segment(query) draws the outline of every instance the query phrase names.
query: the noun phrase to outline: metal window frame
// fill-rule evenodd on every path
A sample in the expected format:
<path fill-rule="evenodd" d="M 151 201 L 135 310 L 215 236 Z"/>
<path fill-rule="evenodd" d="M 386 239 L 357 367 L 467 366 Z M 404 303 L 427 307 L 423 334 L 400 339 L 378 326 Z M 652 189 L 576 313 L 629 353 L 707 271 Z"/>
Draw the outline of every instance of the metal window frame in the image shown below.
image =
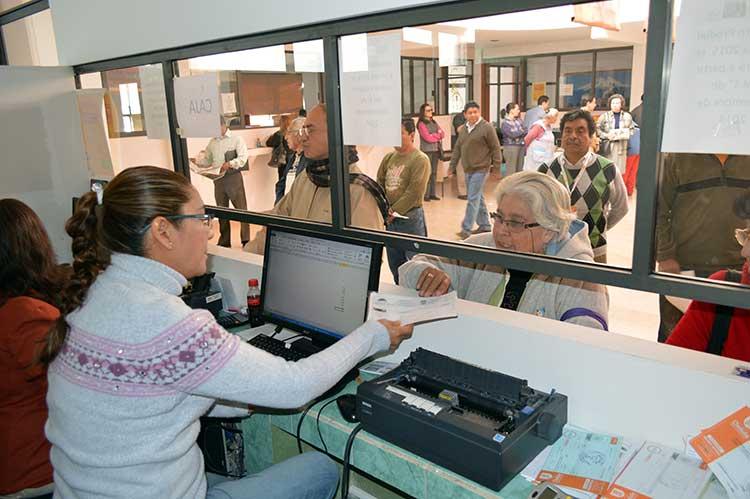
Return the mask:
<path fill-rule="evenodd" d="M 673 295 L 746 308 L 750 291 L 737 285 L 714 281 L 700 281 L 654 272 L 654 238 L 658 175 L 661 165 L 661 132 L 663 128 L 667 86 L 672 54 L 672 17 L 675 0 L 650 0 L 647 40 L 643 129 L 651 132 L 643 134 L 641 145 L 641 167 L 638 175 L 639 195 L 637 200 L 632 268 L 626 269 L 586 262 L 562 260 L 542 255 L 521 254 L 471 246 L 456 242 L 433 240 L 410 235 L 361 229 L 350 226 L 349 172 L 342 167 L 344 163 L 338 43 L 341 36 L 359 33 L 375 32 L 411 26 L 574 4 L 586 3 L 591 0 L 470 0 L 445 2 L 251 35 L 84 64 L 74 67 L 76 74 L 154 63 L 163 63 L 175 170 L 189 176 L 186 141 L 177 135 L 174 94 L 171 82 L 177 60 L 219 53 L 323 38 L 324 46 L 325 88 L 331 168 L 332 224 L 327 224 L 210 206 L 207 211 L 223 218 L 261 225 L 273 224 L 294 228 L 312 229 L 321 233 L 360 237 L 403 249 L 488 264 L 495 264 L 532 272 L 553 275 L 660 294 Z M 523 66 L 519 78 L 525 78 Z"/>
<path fill-rule="evenodd" d="M 0 66 L 9 65 L 8 55 L 4 40 L 2 27 L 7 24 L 23 19 L 43 11 L 49 8 L 49 0 L 32 0 L 27 2 L 6 11 L 0 13 Z"/>

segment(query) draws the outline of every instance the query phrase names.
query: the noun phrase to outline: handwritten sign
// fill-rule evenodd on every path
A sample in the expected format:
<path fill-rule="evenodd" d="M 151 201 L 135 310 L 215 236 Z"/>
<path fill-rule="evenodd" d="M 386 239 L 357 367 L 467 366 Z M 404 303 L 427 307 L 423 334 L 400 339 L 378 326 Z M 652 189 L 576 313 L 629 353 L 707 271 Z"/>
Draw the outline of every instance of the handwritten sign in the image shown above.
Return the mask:
<path fill-rule="evenodd" d="M 177 119 L 182 137 L 216 137 L 220 135 L 219 117 L 221 110 L 221 106 L 218 88 L 218 80 L 215 72 L 203 75 L 174 78 L 174 85 Z"/>
<path fill-rule="evenodd" d="M 166 105 L 166 99 L 162 67 L 159 63 L 155 65 L 148 65 L 139 67 L 139 75 L 142 93 L 142 97 L 146 131 L 149 139 L 169 139 L 169 124 Z"/>
<path fill-rule="evenodd" d="M 750 142 L 747 138 L 750 127 L 750 6 L 745 0 L 724 0 L 720 2 L 708 2 L 701 0 L 683 0 L 677 28 L 678 37 L 676 41 L 668 94 L 662 149 L 665 152 L 750 154 Z"/>
<path fill-rule="evenodd" d="M 368 66 L 367 71 L 351 72 L 342 72 L 341 79 L 342 113 L 344 144 L 351 145 L 395 146 L 401 144 L 401 95 L 400 91 L 401 71 L 400 53 L 401 47 L 401 33 L 397 32 L 383 35 L 367 35 L 367 52 Z"/>

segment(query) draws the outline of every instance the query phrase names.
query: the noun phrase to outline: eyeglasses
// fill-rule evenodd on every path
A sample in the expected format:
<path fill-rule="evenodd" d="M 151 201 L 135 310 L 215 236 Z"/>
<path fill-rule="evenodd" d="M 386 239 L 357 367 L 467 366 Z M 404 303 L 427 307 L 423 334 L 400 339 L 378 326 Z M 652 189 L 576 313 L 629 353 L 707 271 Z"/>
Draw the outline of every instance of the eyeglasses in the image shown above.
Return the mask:
<path fill-rule="evenodd" d="M 739 229 L 735 229 L 735 237 L 738 243 L 743 246 L 747 243 L 750 238 L 750 228 L 741 229 L 737 228 Z"/>
<path fill-rule="evenodd" d="M 520 221 L 510 220 L 505 220 L 502 215 L 496 212 L 489 214 L 495 223 L 502 224 L 506 226 L 510 232 L 515 233 L 519 233 L 531 228 L 541 226 L 537 223 L 525 223 Z"/>
<path fill-rule="evenodd" d="M 164 216 L 165 219 L 170 220 L 176 221 L 186 219 L 193 219 L 200 220 L 204 226 L 210 228 L 212 224 L 215 217 L 213 214 L 207 214 L 187 214 Z M 140 233 L 144 233 L 152 226 L 153 220 L 150 222 L 139 231 Z"/>

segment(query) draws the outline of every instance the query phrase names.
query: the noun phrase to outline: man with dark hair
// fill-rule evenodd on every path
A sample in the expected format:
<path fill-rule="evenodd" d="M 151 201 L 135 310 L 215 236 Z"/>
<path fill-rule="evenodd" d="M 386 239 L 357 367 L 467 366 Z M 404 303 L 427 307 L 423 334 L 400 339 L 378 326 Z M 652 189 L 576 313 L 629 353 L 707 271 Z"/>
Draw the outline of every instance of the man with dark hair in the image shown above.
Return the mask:
<path fill-rule="evenodd" d="M 455 172 L 458 161 L 461 161 L 464 169 L 467 189 L 467 202 L 466 211 L 461 230 L 458 234 L 461 239 L 465 239 L 473 233 L 491 232 L 492 228 L 483 194 L 485 182 L 491 166 L 496 166 L 499 171 L 502 160 L 500 143 L 494 128 L 491 124 L 482 119 L 479 106 L 475 101 L 469 101 L 464 108 L 464 113 L 468 121 L 459 128 L 458 140 L 453 151 L 450 166 L 450 171 Z M 477 230 L 472 232 L 475 222 L 479 226 Z"/>
<path fill-rule="evenodd" d="M 537 100 L 537 106 L 527 111 L 524 117 L 524 125 L 527 130 L 539 120 L 543 118 L 549 109 L 550 107 L 550 98 L 546 95 L 541 95 Z"/>
<path fill-rule="evenodd" d="M 606 230 L 615 226 L 628 212 L 627 196 L 625 186 L 621 176 L 613 162 L 593 152 L 590 148 L 591 142 L 596 132 L 596 126 L 590 113 L 582 110 L 576 110 L 565 115 L 561 120 L 562 144 L 564 151 L 548 165 L 544 164 L 539 168 L 540 172 L 548 174 L 563 184 L 570 192 L 572 205 L 576 207 L 576 213 L 579 219 L 587 223 L 595 262 L 606 263 Z"/>
<path fill-rule="evenodd" d="M 745 220 L 732 209 L 736 198 L 745 193 L 750 186 L 750 157 L 721 154 L 701 154 L 672 153 L 664 155 L 660 180 L 655 233 L 657 271 L 678 274 L 684 271 L 693 271 L 697 277 L 707 277 L 722 269 L 739 269 L 744 262 L 733 236 L 735 228 L 744 226 Z M 666 341 L 682 315 L 681 311 L 670 303 L 664 296 L 660 296 L 660 316 L 659 341 Z"/>
<path fill-rule="evenodd" d="M 597 103 L 597 97 L 587 94 L 582 97 L 580 105 L 582 110 L 591 113 L 596 109 Z"/>
<path fill-rule="evenodd" d="M 431 173 L 430 161 L 427 155 L 414 146 L 415 125 L 412 119 L 406 118 L 401 121 L 401 145 L 396 147 L 394 151 L 387 154 L 382 160 L 377 173 L 377 182 L 384 190 L 390 206 L 386 223 L 387 231 L 404 233 L 422 236 L 427 235 L 424 213 L 422 206 L 423 200 Z M 398 268 L 413 255 L 401 249 L 386 247 L 388 262 L 395 284 L 399 283 Z"/>
<path fill-rule="evenodd" d="M 222 207 L 228 207 L 230 200 L 234 208 L 240 210 L 247 210 L 246 194 L 241 169 L 245 169 L 249 158 L 246 144 L 240 136 L 233 136 L 228 128 L 225 116 L 219 116 L 221 135 L 210 140 L 206 148 L 195 162 L 198 167 L 203 167 L 196 172 L 213 179 L 216 204 Z M 219 219 L 220 236 L 217 245 L 227 247 L 231 247 L 231 230 L 230 221 L 226 219 Z M 250 237 L 249 223 L 240 223 L 240 231 L 241 243 L 244 247 Z"/>

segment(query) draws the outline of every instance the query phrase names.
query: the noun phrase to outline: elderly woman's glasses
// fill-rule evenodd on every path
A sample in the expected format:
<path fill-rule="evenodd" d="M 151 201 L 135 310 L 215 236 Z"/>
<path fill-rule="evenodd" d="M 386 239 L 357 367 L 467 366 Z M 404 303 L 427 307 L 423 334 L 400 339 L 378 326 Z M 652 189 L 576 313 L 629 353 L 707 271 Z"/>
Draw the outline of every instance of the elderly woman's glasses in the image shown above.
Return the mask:
<path fill-rule="evenodd" d="M 512 220 L 505 220 L 503 216 L 500 213 L 494 212 L 489 214 L 495 223 L 502 224 L 506 226 L 510 232 L 517 233 L 523 232 L 525 230 L 536 227 L 541 225 L 537 223 L 525 223 L 520 221 Z"/>
<path fill-rule="evenodd" d="M 750 228 L 741 229 L 737 228 L 739 229 L 735 229 L 735 237 L 738 243 L 743 246 L 747 243 L 750 238 Z"/>

